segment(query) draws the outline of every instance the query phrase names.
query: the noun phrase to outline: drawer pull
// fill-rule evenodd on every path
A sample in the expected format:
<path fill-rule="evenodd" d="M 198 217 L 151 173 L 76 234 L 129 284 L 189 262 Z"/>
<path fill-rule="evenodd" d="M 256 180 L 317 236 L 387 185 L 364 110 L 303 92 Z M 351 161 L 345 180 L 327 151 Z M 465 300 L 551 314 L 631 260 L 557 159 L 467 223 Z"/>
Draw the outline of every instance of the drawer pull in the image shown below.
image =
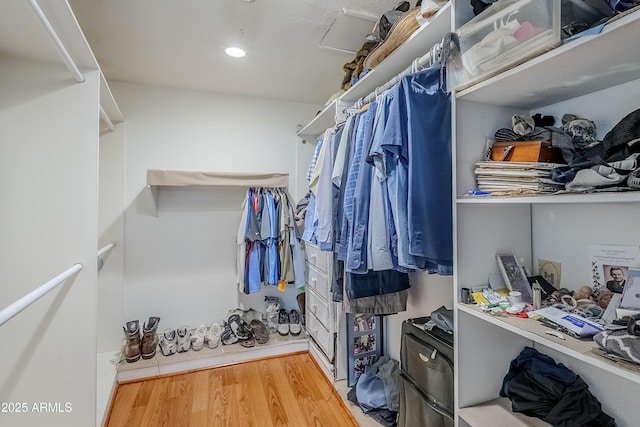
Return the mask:
<path fill-rule="evenodd" d="M 437 352 L 437 351 L 438 350 L 434 349 L 430 357 L 423 355 L 425 354 L 419 353 L 419 355 L 420 359 L 424 362 L 427 363 L 431 360 L 435 359 Z"/>
<path fill-rule="evenodd" d="M 313 313 L 316 313 L 317 311 L 317 306 L 315 305 L 313 305 L 312 308 Z"/>

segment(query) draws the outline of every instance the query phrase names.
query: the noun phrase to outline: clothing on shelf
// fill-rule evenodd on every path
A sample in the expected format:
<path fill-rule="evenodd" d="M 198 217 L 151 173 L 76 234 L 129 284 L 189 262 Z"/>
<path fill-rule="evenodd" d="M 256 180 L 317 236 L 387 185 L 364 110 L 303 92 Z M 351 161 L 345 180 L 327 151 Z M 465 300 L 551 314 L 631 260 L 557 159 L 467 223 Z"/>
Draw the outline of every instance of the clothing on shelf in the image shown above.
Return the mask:
<path fill-rule="evenodd" d="M 237 236 L 238 251 L 237 256 L 237 281 L 240 291 L 246 294 L 260 292 L 262 284 L 275 286 L 284 291 L 288 283 L 292 283 L 298 288 L 304 286 L 304 258 L 299 242 L 291 199 L 284 188 L 252 188 L 248 189 L 243 205 L 243 212 L 239 226 Z"/>

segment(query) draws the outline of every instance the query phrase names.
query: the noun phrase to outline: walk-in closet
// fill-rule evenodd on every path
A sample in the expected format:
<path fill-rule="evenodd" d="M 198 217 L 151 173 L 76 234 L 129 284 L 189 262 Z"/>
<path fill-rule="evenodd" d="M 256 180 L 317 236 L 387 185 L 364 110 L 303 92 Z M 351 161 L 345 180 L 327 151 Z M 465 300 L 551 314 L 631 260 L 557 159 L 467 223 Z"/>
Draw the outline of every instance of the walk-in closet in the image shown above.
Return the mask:
<path fill-rule="evenodd" d="M 421 0 L 303 0 L 4 0 L 0 4 L 0 329 L 0 426 L 323 425 L 470 427 L 521 426 L 637 426 L 636 399 L 640 386 L 640 234 L 635 223 L 640 208 L 640 0 Z"/>

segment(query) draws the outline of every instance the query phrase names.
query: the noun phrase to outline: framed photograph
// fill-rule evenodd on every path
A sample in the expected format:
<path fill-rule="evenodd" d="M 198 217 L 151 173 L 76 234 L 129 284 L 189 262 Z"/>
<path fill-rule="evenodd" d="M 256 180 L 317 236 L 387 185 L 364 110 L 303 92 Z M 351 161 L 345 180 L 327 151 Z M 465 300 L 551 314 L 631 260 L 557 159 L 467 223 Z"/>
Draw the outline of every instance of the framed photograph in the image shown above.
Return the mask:
<path fill-rule="evenodd" d="M 522 297 L 522 301 L 526 303 L 532 303 L 532 290 L 526 275 L 523 269 L 519 264 L 514 254 L 497 254 L 496 257 L 497 263 L 506 285 L 510 291 L 519 291 Z"/>
<path fill-rule="evenodd" d="M 364 371 L 366 367 L 375 363 L 382 354 L 382 316 L 361 314 L 355 315 L 347 313 L 347 341 L 348 363 L 347 380 L 349 388 L 356 384 L 359 377 Z"/>
<path fill-rule="evenodd" d="M 640 310 L 640 269 L 630 268 L 628 271 L 628 273 L 620 306 L 622 308 L 634 310 Z"/>
<path fill-rule="evenodd" d="M 634 246 L 598 245 L 592 245 L 588 247 L 591 264 L 592 286 L 597 293 L 607 290 L 618 294 L 622 294 L 629 278 L 629 270 L 640 268 L 640 247 Z"/>

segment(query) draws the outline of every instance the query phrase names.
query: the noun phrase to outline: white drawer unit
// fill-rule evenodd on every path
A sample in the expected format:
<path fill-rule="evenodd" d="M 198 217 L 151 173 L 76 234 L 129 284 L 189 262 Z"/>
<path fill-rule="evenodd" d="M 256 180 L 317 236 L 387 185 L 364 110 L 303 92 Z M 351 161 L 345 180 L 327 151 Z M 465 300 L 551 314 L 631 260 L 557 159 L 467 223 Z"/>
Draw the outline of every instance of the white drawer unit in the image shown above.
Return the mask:
<path fill-rule="evenodd" d="M 307 327 L 309 333 L 327 357 L 329 363 L 333 363 L 334 355 L 334 333 L 327 330 L 324 326 L 312 313 L 307 316 Z"/>
<path fill-rule="evenodd" d="M 331 267 L 332 266 L 333 254 L 331 251 L 323 251 L 318 247 L 314 245 L 309 243 L 305 243 L 305 256 L 307 263 L 317 268 L 320 272 L 327 273 L 327 276 L 330 277 Z"/>
<path fill-rule="evenodd" d="M 322 272 L 316 267 L 308 263 L 306 265 L 306 284 L 325 300 L 327 301 L 331 301 L 331 283 L 330 276 L 326 272 Z"/>
<path fill-rule="evenodd" d="M 308 304 L 306 307 L 308 311 L 312 314 L 324 325 L 326 329 L 331 331 L 335 330 L 335 318 L 334 303 L 330 303 L 317 295 L 313 290 L 310 290 L 307 298 Z"/>
<path fill-rule="evenodd" d="M 331 285 L 333 274 L 333 253 L 329 251 L 321 251 L 317 246 L 305 242 L 305 252 L 306 264 L 305 269 L 306 289 L 305 316 L 307 332 L 320 351 L 311 352 L 312 356 L 316 358 L 321 366 L 330 366 L 325 372 L 331 381 L 338 379 L 338 374 L 341 370 L 335 369 L 339 361 L 335 350 L 340 344 L 338 330 L 338 318 L 337 313 L 341 312 L 338 304 L 332 301 Z"/>

